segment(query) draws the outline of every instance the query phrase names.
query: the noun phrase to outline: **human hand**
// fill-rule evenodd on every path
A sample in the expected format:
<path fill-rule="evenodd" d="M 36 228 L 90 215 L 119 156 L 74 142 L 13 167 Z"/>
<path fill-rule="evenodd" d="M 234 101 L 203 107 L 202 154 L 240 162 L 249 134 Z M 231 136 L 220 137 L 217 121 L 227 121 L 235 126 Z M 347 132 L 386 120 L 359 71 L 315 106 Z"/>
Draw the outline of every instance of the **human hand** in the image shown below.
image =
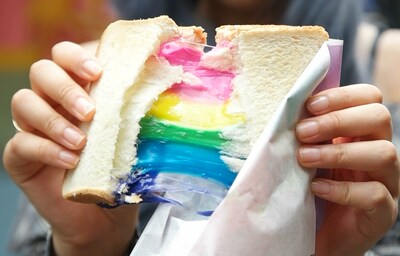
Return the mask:
<path fill-rule="evenodd" d="M 91 120 L 95 111 L 94 103 L 85 90 L 90 82 L 98 79 L 101 75 L 101 68 L 93 55 L 78 45 L 68 42 L 63 42 L 54 46 L 52 50 L 52 60 L 41 60 L 31 65 L 30 76 L 31 89 L 24 89 L 17 92 L 12 99 L 12 114 L 15 121 L 22 129 L 7 144 L 4 151 L 3 159 L 4 165 L 10 176 L 26 195 L 41 215 L 48 221 L 51 226 L 53 237 L 53 242 L 57 255 L 122 255 L 127 248 L 128 244 L 134 233 L 137 211 L 137 206 L 133 205 L 119 207 L 115 209 L 103 209 L 96 205 L 77 203 L 65 200 L 61 194 L 61 188 L 66 170 L 74 167 L 79 160 L 79 152 L 83 147 L 86 141 L 85 134 L 76 126 L 79 121 L 86 122 Z"/>
<path fill-rule="evenodd" d="M 395 221 L 397 216 L 397 198 L 399 194 L 399 178 L 400 168 L 399 159 L 394 146 L 390 141 L 392 133 L 390 112 L 382 105 L 382 95 L 376 87 L 369 85 L 353 85 L 324 91 L 313 96 L 306 102 L 306 107 L 313 116 L 300 121 L 296 128 L 296 136 L 303 144 L 299 150 L 298 157 L 299 163 L 305 167 L 326 169 L 323 178 L 316 178 L 311 185 L 312 192 L 317 196 L 327 201 L 323 221 L 316 237 L 316 255 L 352 255 L 362 255 L 371 247 L 388 231 Z M 328 141 L 333 141 L 333 144 L 324 144 Z"/>

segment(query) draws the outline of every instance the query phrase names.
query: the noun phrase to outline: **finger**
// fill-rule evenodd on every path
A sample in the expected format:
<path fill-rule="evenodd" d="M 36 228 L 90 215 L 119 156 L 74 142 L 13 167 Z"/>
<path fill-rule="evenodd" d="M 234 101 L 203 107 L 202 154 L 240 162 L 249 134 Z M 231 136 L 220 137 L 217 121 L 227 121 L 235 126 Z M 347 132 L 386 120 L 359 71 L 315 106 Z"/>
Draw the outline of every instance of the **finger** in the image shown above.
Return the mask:
<path fill-rule="evenodd" d="M 299 140 L 305 143 L 318 143 L 331 140 L 337 137 L 361 137 L 366 140 L 376 139 L 391 140 L 392 136 L 392 124 L 391 115 L 387 108 L 381 104 L 373 103 L 331 112 L 318 116 L 316 116 L 302 120 L 296 125 L 296 135 Z"/>
<path fill-rule="evenodd" d="M 41 163 L 55 167 L 67 169 L 75 167 L 79 160 L 79 156 L 73 152 L 64 148 L 53 141 L 40 137 L 30 133 L 22 132 L 20 133 L 16 133 L 12 139 L 7 144 L 5 148 L 3 160 L 5 168 L 13 173 L 13 177 L 19 176 L 19 180 L 23 180 L 24 178 L 28 178 L 29 174 L 20 172 L 22 169 L 25 173 L 31 171 L 26 165 L 33 162 Z"/>
<path fill-rule="evenodd" d="M 360 224 L 359 227 L 366 230 L 360 230 L 364 235 L 373 234 L 380 232 L 384 233 L 392 226 L 396 219 L 397 215 L 397 204 L 389 192 L 384 185 L 378 182 L 341 182 L 324 179 L 317 179 L 312 182 L 311 187 L 312 192 L 319 197 L 329 201 L 340 205 L 353 207 L 357 209 L 362 210 L 367 217 L 364 220 L 368 221 L 369 223 Z"/>
<path fill-rule="evenodd" d="M 48 60 L 42 60 L 32 64 L 30 71 L 30 78 L 32 89 L 46 100 L 46 98 L 41 95 L 45 95 L 53 100 L 55 103 L 60 104 L 70 113 L 81 121 L 89 121 L 93 116 L 95 109 L 93 101 L 89 96 L 86 91 L 71 78 L 67 72 L 53 62 Z M 55 104 L 51 105 L 55 107 Z"/>
<path fill-rule="evenodd" d="M 71 72 L 81 79 L 88 81 L 93 81 L 99 78 L 101 74 L 102 70 L 101 66 L 97 61 L 94 55 L 93 55 L 79 45 L 71 42 L 61 42 L 52 47 L 52 58 L 55 63 L 64 69 Z"/>
<path fill-rule="evenodd" d="M 307 109 L 314 115 L 319 115 L 338 110 L 351 107 L 372 103 L 382 103 L 382 94 L 378 88 L 372 85 L 364 84 L 356 84 L 358 85 L 353 85 L 329 89 L 312 96 L 307 100 L 306 105 Z"/>
<path fill-rule="evenodd" d="M 20 126 L 27 131 L 38 130 L 48 137 L 60 144 L 70 149 L 75 150 L 81 149 L 86 141 L 85 134 L 58 113 L 46 103 L 43 99 L 36 95 L 33 91 L 25 89 L 20 91 L 15 94 L 12 100 L 13 117 Z M 36 109 L 32 112 L 32 106 Z"/>
<path fill-rule="evenodd" d="M 298 157 L 299 163 L 305 167 L 314 168 L 337 169 L 343 169 L 363 171 L 372 179 L 380 182 L 386 185 L 392 195 L 396 197 L 399 195 L 399 159 L 395 147 L 391 142 L 384 140 L 378 141 L 358 142 L 339 144 L 335 144 L 308 146 L 301 146 L 298 152 Z"/>

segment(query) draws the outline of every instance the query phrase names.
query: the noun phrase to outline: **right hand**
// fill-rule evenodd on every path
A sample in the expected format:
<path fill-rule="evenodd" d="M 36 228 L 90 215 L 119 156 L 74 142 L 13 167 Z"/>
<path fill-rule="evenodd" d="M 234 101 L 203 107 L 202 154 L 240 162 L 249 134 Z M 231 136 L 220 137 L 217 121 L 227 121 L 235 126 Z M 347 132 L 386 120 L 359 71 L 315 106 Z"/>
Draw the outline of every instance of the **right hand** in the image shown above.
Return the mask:
<path fill-rule="evenodd" d="M 76 126 L 80 122 L 87 122 L 92 119 L 95 111 L 94 103 L 88 94 L 86 90 L 90 82 L 100 78 L 102 70 L 93 53 L 76 44 L 68 42 L 63 42 L 54 46 L 52 50 L 52 60 L 41 60 L 31 65 L 30 76 L 31 89 L 24 89 L 17 92 L 12 99 L 12 114 L 15 121 L 22 129 L 6 145 L 3 157 L 4 166 L 13 180 L 26 195 L 37 210 L 51 224 L 54 248 L 57 255 L 122 255 L 127 248 L 130 240 L 134 233 L 137 216 L 137 205 L 126 205 L 113 209 L 105 209 L 93 204 L 83 204 L 69 201 L 64 199 L 61 194 L 61 188 L 66 170 L 75 167 L 79 159 L 79 151 L 84 147 L 86 140 L 85 134 Z"/>

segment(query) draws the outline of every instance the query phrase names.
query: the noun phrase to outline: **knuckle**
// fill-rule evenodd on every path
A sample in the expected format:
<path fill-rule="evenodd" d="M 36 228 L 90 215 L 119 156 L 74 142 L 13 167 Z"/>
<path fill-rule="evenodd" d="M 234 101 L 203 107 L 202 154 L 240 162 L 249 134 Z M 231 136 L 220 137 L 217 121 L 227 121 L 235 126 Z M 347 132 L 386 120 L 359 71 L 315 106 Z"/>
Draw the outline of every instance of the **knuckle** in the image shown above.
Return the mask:
<path fill-rule="evenodd" d="M 382 183 L 376 182 L 371 182 L 369 188 L 371 192 L 369 197 L 369 201 L 370 201 L 372 205 L 376 205 L 377 206 L 382 205 L 386 205 L 388 201 L 389 198 L 391 198 L 391 196 L 388 190 Z"/>
<path fill-rule="evenodd" d="M 6 144 L 4 151 L 3 158 L 2 157 L 3 165 L 5 170 L 8 171 L 10 170 L 9 158 L 7 157 L 10 153 L 11 155 L 13 154 L 12 152 L 14 151 L 12 145 L 11 146 L 13 138 Z"/>
<path fill-rule="evenodd" d="M 371 192 L 369 197 L 369 201 L 373 209 L 377 209 L 378 208 L 383 209 L 387 209 L 388 218 L 387 219 L 387 229 L 391 227 L 396 221 L 398 214 L 398 205 L 397 200 L 393 200 L 393 199 L 390 193 L 386 187 L 381 183 L 377 182 L 373 182 L 370 187 Z"/>
<path fill-rule="evenodd" d="M 369 84 L 363 84 L 368 91 L 370 91 L 371 95 L 373 96 L 375 101 L 381 103 L 383 100 L 383 95 L 381 91 L 380 92 L 379 88 L 373 85 Z"/>
<path fill-rule="evenodd" d="M 21 162 L 19 161 L 15 162 L 15 159 L 19 159 L 23 158 L 26 154 L 25 149 L 24 151 L 24 146 L 27 139 L 27 135 L 24 133 L 16 133 L 7 143 L 4 149 L 3 160 L 3 165 L 6 170 L 10 172 L 13 168 Z"/>
<path fill-rule="evenodd" d="M 398 202 L 396 199 L 392 205 L 392 211 L 391 226 L 396 223 L 399 212 L 398 206 Z"/>
<path fill-rule="evenodd" d="M 48 115 L 43 115 L 42 120 L 42 122 L 44 130 L 49 131 L 55 131 L 61 120 L 59 119 L 62 119 L 58 116 L 54 114 L 46 114 Z"/>
<path fill-rule="evenodd" d="M 72 44 L 71 42 L 67 41 L 63 41 L 61 42 L 60 42 L 54 45 L 51 50 L 51 55 L 52 53 L 53 58 L 63 51 Z"/>
<path fill-rule="evenodd" d="M 29 76 L 31 80 L 34 80 L 36 76 L 42 72 L 44 70 L 50 65 L 51 61 L 46 59 L 41 59 L 32 64 L 29 71 Z"/>
<path fill-rule="evenodd" d="M 344 205 L 348 205 L 351 204 L 352 200 L 352 194 L 351 189 L 352 183 L 350 182 L 343 182 L 341 186 L 340 185 L 340 190 L 341 190 L 339 194 L 339 202 Z"/>
<path fill-rule="evenodd" d="M 373 103 L 372 105 L 375 109 L 376 112 L 374 116 L 378 118 L 379 122 L 380 123 L 386 127 L 390 127 L 392 124 L 392 120 L 390 111 L 382 104 L 378 103 Z"/>
<path fill-rule="evenodd" d="M 21 155 L 21 148 L 26 138 L 24 133 L 16 133 L 12 139 L 11 139 L 9 143 L 10 147 L 10 152 L 14 155 Z"/>
<path fill-rule="evenodd" d="M 12 109 L 16 109 L 21 105 L 27 102 L 30 97 L 32 96 L 33 92 L 29 89 L 20 89 L 12 96 L 11 101 L 11 107 Z"/>
<path fill-rule="evenodd" d="M 50 159 L 54 158 L 52 157 L 50 152 L 52 152 L 52 151 L 48 149 L 51 148 L 51 144 L 50 141 L 46 140 L 42 140 L 38 143 L 37 150 L 37 158 L 40 159 Z"/>
<path fill-rule="evenodd" d="M 348 88 L 344 87 L 338 87 L 336 93 L 337 91 L 337 99 L 341 99 L 345 105 L 350 105 L 352 101 L 353 97 L 352 98 L 353 94 L 349 92 Z"/>
<path fill-rule="evenodd" d="M 61 103 L 66 103 L 70 97 L 70 96 L 74 94 L 75 90 L 74 86 L 70 85 L 64 85 L 66 86 L 62 86 L 59 88 L 57 93 Z"/>
<path fill-rule="evenodd" d="M 378 217 L 380 221 L 373 226 L 374 234 L 378 231 L 384 233 L 388 231 L 397 220 L 398 209 L 397 202 L 391 196 L 389 192 L 383 184 L 378 182 L 372 182 L 367 185 L 369 185 L 368 200 L 368 204 L 365 209 L 371 216 L 375 215 L 375 217 L 369 217 L 372 218 L 376 218 Z M 371 228 L 365 227 L 360 230 L 365 237 L 369 237 L 371 233 Z"/>
<path fill-rule="evenodd" d="M 382 142 L 381 140 L 381 145 L 379 150 L 380 152 L 379 153 L 381 157 L 384 164 L 388 167 L 392 167 L 398 160 L 398 156 L 395 145 L 392 142 L 384 140 Z"/>
<path fill-rule="evenodd" d="M 344 117 L 342 112 L 340 111 L 336 111 L 334 112 L 333 112 L 328 115 L 329 119 L 328 123 L 328 127 L 332 127 L 333 130 L 337 132 L 337 131 L 341 129 L 341 128 L 344 124 L 343 123 Z"/>
<path fill-rule="evenodd" d="M 21 144 L 19 138 L 21 135 L 20 133 L 16 133 L 8 142 L 5 147 L 3 158 L 3 163 L 6 170 L 9 170 L 10 168 L 9 159 L 8 155 L 19 155 L 19 148 Z"/>
<path fill-rule="evenodd" d="M 339 166 L 344 163 L 347 162 L 349 156 L 346 148 L 344 144 L 339 144 L 335 145 L 336 150 L 335 154 L 332 155 L 334 163 Z"/>

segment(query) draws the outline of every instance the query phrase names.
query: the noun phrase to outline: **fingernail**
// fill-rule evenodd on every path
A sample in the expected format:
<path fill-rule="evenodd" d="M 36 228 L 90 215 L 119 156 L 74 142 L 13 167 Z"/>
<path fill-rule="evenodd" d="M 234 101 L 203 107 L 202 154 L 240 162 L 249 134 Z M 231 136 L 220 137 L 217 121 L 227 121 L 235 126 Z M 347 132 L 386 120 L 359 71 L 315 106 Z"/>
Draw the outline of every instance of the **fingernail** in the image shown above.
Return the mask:
<path fill-rule="evenodd" d="M 329 104 L 328 98 L 325 96 L 320 96 L 312 99 L 308 104 L 308 106 L 307 106 L 310 111 L 315 113 L 320 112 L 321 112 L 327 109 Z"/>
<path fill-rule="evenodd" d="M 309 147 L 303 147 L 299 149 L 299 152 L 301 160 L 303 163 L 316 162 L 320 161 L 321 157 L 321 153 L 319 148 Z"/>
<path fill-rule="evenodd" d="M 311 183 L 311 189 L 313 193 L 318 194 L 327 194 L 329 193 L 331 189 L 331 185 L 329 183 L 321 181 L 315 181 Z"/>
<path fill-rule="evenodd" d="M 68 127 L 64 129 L 63 136 L 66 141 L 71 144 L 75 146 L 79 146 L 82 142 L 84 140 L 85 136 L 83 133 L 76 129 L 74 128 Z"/>
<path fill-rule="evenodd" d="M 83 97 L 79 97 L 76 101 L 75 104 L 75 108 L 82 116 L 86 117 L 89 113 L 93 112 L 95 108 L 94 104 L 90 102 L 90 101 Z"/>
<path fill-rule="evenodd" d="M 68 151 L 60 151 L 58 155 L 59 160 L 65 163 L 70 166 L 75 166 L 78 162 L 80 157 L 75 154 Z"/>
<path fill-rule="evenodd" d="M 95 77 L 101 73 L 102 69 L 98 62 L 92 59 L 88 59 L 83 63 L 83 67 L 82 67 L 84 72 L 91 77 Z"/>
<path fill-rule="evenodd" d="M 304 138 L 311 137 L 317 135 L 319 131 L 318 127 L 318 123 L 314 121 L 306 121 L 298 124 L 296 127 L 297 132 L 300 137 L 300 138 Z"/>

